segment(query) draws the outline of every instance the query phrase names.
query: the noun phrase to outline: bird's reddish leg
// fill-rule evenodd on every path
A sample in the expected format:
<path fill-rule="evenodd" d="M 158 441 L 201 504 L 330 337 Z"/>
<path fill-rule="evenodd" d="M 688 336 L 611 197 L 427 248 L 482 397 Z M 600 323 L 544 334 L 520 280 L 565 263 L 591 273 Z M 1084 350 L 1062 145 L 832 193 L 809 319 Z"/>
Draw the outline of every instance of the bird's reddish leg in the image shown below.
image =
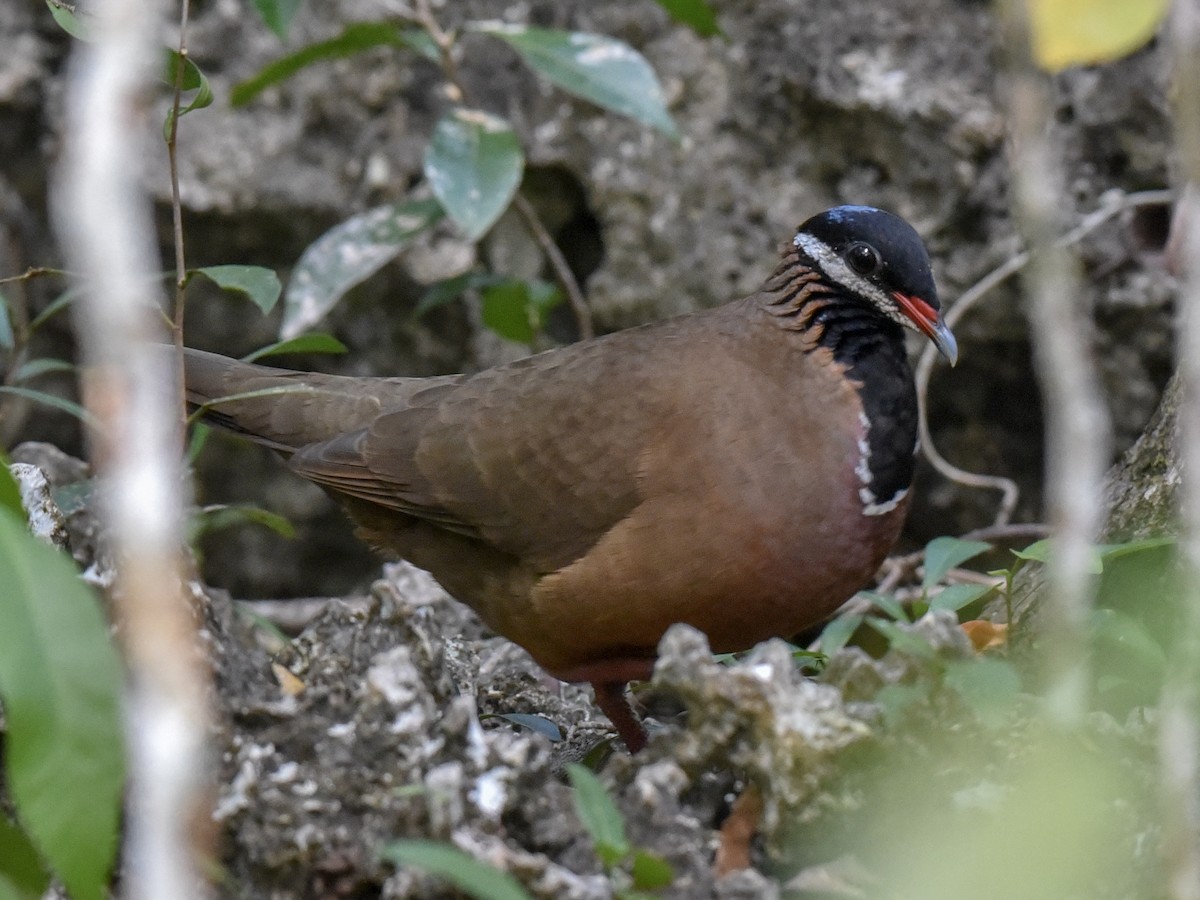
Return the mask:
<path fill-rule="evenodd" d="M 648 738 L 644 727 L 634 712 L 625 695 L 626 682 L 620 681 L 591 682 L 593 688 L 597 705 L 609 719 L 626 745 L 631 754 L 636 754 L 646 746 Z"/>

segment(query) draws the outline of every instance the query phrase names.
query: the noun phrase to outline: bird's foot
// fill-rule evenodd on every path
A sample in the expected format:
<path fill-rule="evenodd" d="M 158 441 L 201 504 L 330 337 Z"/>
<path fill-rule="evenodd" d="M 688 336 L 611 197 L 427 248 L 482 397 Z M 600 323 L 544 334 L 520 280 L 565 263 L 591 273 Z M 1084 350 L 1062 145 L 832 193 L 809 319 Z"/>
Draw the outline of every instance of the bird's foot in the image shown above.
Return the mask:
<path fill-rule="evenodd" d="M 592 683 L 596 701 L 602 712 L 608 717 L 631 754 L 636 754 L 646 746 L 648 739 L 645 728 L 633 710 L 625 694 L 626 681 L 601 681 Z"/>

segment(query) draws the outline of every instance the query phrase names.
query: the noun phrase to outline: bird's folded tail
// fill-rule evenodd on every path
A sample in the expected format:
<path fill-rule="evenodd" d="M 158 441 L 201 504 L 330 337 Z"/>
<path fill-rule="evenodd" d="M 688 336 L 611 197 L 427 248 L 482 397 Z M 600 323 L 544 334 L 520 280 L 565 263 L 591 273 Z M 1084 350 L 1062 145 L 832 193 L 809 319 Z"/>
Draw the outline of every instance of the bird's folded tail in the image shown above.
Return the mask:
<path fill-rule="evenodd" d="M 304 447 L 365 426 L 388 403 L 403 405 L 405 398 L 414 392 L 416 379 L 364 379 L 273 368 L 240 361 L 204 351 L 184 349 L 185 398 L 190 412 L 199 411 L 201 421 L 241 435 L 289 456 Z"/>

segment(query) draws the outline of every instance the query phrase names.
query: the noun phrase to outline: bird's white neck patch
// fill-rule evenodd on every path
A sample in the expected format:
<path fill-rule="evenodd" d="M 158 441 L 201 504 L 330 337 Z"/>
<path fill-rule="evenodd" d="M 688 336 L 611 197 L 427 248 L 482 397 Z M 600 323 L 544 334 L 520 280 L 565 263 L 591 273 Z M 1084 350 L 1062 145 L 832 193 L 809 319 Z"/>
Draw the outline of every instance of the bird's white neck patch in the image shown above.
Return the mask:
<path fill-rule="evenodd" d="M 879 500 L 870 488 L 873 481 L 873 474 L 870 467 L 871 454 L 868 436 L 871 425 L 865 413 L 860 410 L 859 417 L 862 430 L 857 442 L 859 456 L 855 466 L 855 472 L 861 482 L 858 492 L 862 507 L 863 516 L 877 516 L 886 514 L 894 510 L 904 499 L 908 492 L 908 488 L 901 489 L 890 498 Z"/>

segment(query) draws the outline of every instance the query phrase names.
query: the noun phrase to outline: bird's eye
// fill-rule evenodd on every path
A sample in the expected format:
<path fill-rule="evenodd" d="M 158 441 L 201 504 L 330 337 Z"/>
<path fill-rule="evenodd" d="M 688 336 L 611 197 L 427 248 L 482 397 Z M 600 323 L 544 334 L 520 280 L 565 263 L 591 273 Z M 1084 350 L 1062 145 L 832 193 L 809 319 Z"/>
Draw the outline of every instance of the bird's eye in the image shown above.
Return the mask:
<path fill-rule="evenodd" d="M 881 268 L 882 262 L 879 252 L 869 244 L 859 242 L 850 245 L 845 252 L 844 256 L 851 269 L 861 276 L 869 276 L 875 274 Z"/>

